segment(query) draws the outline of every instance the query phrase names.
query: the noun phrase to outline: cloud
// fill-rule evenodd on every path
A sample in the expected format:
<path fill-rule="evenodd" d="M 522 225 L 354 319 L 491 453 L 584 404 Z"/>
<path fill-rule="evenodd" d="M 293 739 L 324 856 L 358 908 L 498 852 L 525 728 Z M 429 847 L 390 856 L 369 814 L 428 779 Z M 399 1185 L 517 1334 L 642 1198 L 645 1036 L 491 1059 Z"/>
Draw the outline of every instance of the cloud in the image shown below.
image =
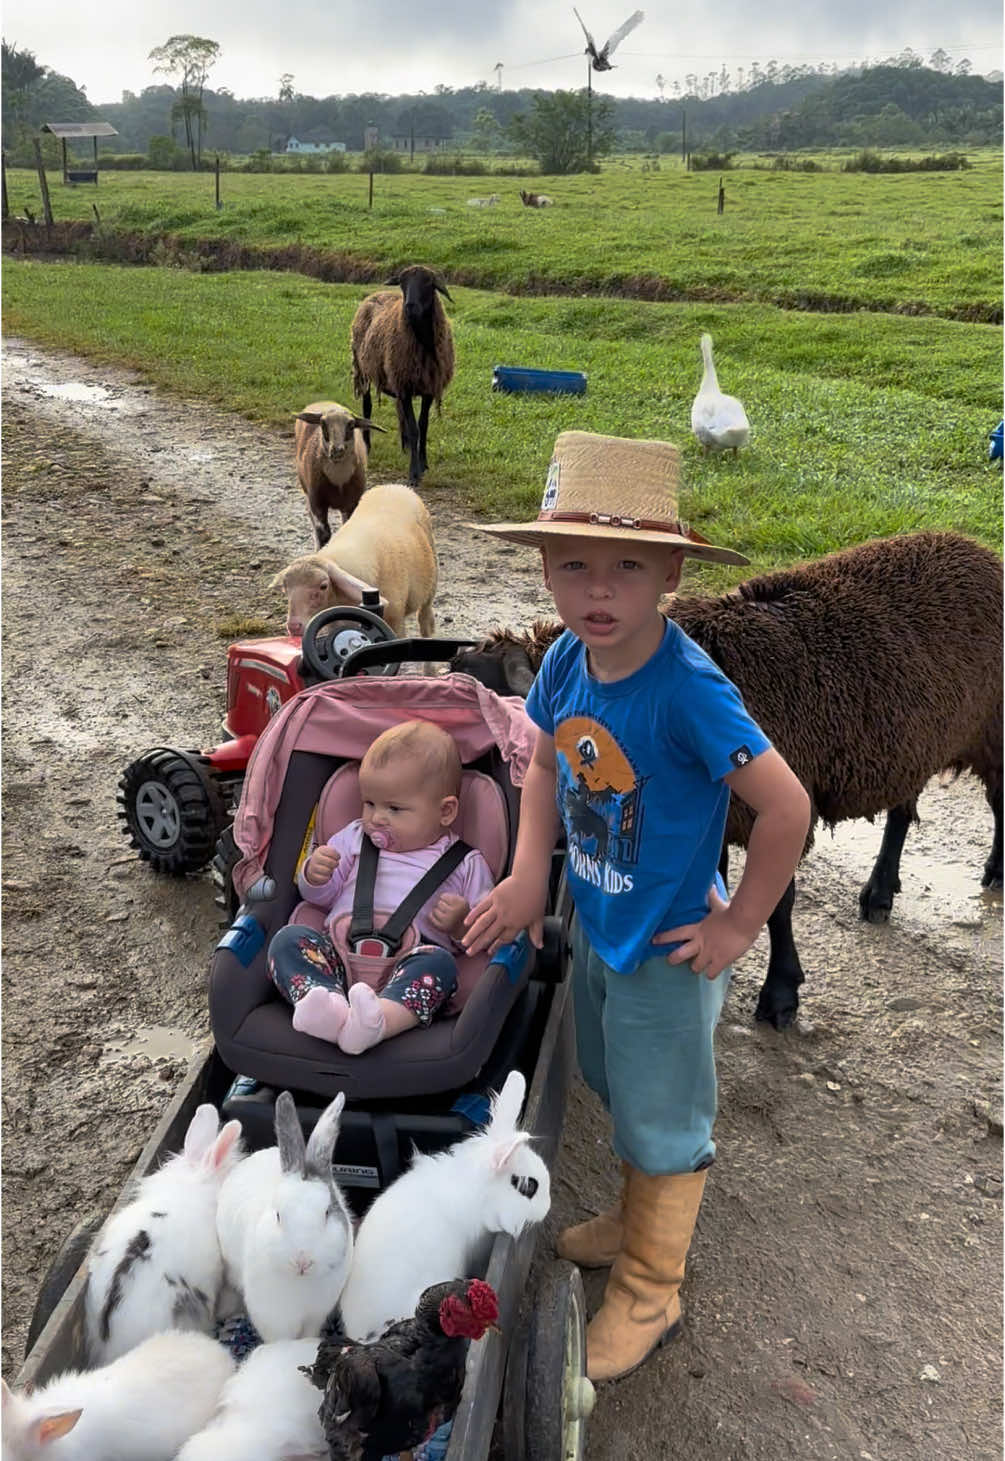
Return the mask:
<path fill-rule="evenodd" d="M 336 7 L 328 0 L 169 0 L 104 0 L 99 17 L 69 0 L 7 0 L 4 38 L 34 52 L 39 61 L 83 84 L 94 103 L 117 101 L 123 89 L 138 91 L 156 81 L 147 53 L 177 32 L 205 35 L 221 44 L 221 57 L 211 74 L 211 84 L 227 87 L 239 97 L 277 95 L 280 74 L 293 73 L 296 90 L 313 95 L 433 91 L 436 85 L 495 84 L 495 63 L 502 62 L 504 87 L 580 87 L 586 78 L 583 38 L 569 2 L 543 7 L 532 0 L 504 0 L 484 6 L 453 0 L 344 0 Z M 656 95 L 655 74 L 671 79 L 776 58 L 780 64 L 884 57 L 910 46 L 925 58 L 940 45 L 956 60 L 968 56 L 977 72 L 1001 65 L 1000 0 L 975 0 L 948 15 L 942 0 L 892 0 L 881 8 L 872 0 L 811 0 L 796 9 L 789 0 L 719 0 L 712 24 L 706 0 L 683 0 L 671 8 L 654 7 L 617 52 L 617 68 L 597 79 L 599 89 L 618 95 Z M 626 0 L 586 0 L 577 6 L 600 45 L 635 7 Z"/>

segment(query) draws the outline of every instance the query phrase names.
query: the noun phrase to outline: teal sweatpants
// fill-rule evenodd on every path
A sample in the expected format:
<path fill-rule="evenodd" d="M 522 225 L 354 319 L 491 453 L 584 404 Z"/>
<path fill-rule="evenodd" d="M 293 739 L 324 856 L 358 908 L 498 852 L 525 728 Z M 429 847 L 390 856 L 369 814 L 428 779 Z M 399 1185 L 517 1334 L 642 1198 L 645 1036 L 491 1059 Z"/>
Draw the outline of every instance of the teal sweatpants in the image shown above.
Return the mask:
<path fill-rule="evenodd" d="M 712 1132 L 718 1104 L 714 1053 L 714 1032 L 729 985 L 730 969 L 711 981 L 684 965 L 669 965 L 665 953 L 656 954 L 627 976 L 612 969 L 594 952 L 576 919 L 573 930 L 573 986 L 578 1058 L 584 1079 L 601 1100 L 613 1119 L 616 1155 L 648 1175 L 688 1173 L 708 1165 L 716 1155 Z"/>

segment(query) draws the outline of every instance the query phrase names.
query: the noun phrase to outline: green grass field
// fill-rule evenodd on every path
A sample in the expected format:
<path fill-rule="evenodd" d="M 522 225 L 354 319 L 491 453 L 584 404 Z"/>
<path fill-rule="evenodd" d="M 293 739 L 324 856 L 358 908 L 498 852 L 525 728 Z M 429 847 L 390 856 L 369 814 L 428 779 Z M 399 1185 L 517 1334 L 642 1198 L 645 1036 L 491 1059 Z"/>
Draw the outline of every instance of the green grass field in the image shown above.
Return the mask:
<path fill-rule="evenodd" d="M 1000 415 L 1000 331 L 992 326 L 874 313 L 820 315 L 753 305 L 665 304 L 613 299 L 524 299 L 456 287 L 450 307 L 459 364 L 440 417 L 431 419 L 429 485 L 452 488 L 473 510 L 528 516 L 536 511 L 554 436 L 566 428 L 675 440 L 685 452 L 683 513 L 701 530 L 748 553 L 756 569 L 773 567 L 876 536 L 925 528 L 953 528 L 999 545 L 1001 474 L 987 463 L 987 434 Z M 205 399 L 290 432 L 293 412 L 316 397 L 351 400 L 348 334 L 352 313 L 367 289 L 266 272 L 196 274 L 176 269 L 7 260 L 3 280 L 5 330 L 97 358 L 138 367 L 151 382 L 184 396 Z M 738 458 L 703 455 L 690 433 L 690 404 L 700 379 L 699 334 L 706 328 L 713 334 L 722 386 L 742 397 L 753 425 L 753 443 Z M 590 383 L 586 397 L 509 396 L 490 390 L 493 365 L 516 364 L 586 370 Z M 374 412 L 390 434 L 373 438 L 372 473 L 383 480 L 404 475 L 407 460 L 398 451 L 392 402 L 383 401 Z M 705 569 L 699 577 L 710 586 L 736 580 L 727 570 Z"/>
<path fill-rule="evenodd" d="M 744 167 L 726 173 L 724 215 L 716 216 L 717 173 L 687 173 L 670 158 L 655 173 L 614 162 L 600 176 L 438 178 L 409 173 L 376 176 L 373 209 L 368 209 L 366 175 L 222 175 L 223 208 L 215 210 L 212 174 L 102 173 L 99 187 L 65 187 L 56 172 L 49 176 L 55 217 L 90 219 L 97 202 L 103 228 L 170 235 L 191 247 L 205 238 L 264 246 L 298 244 L 343 255 L 378 269 L 424 259 L 461 285 L 518 293 L 615 293 L 631 297 L 764 303 L 821 310 L 861 308 L 933 313 L 959 319 L 1001 318 L 1001 152 L 973 151 L 973 169 L 959 172 L 889 175 L 777 172 Z M 8 179 L 12 212 L 41 212 L 37 177 L 12 169 Z M 521 184 L 553 195 L 553 209 L 526 210 L 518 197 Z M 502 201 L 494 208 L 469 208 L 466 199 L 497 192 Z"/>

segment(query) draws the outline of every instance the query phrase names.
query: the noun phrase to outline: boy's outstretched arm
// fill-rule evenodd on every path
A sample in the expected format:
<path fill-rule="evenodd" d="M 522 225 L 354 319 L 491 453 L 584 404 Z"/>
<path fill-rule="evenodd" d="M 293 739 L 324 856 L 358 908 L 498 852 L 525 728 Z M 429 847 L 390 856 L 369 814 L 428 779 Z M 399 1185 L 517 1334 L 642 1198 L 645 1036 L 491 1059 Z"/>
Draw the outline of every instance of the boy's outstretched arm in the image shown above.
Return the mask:
<path fill-rule="evenodd" d="M 657 933 L 653 944 L 681 943 L 668 957 L 669 964 L 691 963 L 695 972 L 713 979 L 751 946 L 790 882 L 803 849 L 810 819 L 810 801 L 801 783 L 778 752 L 771 747 L 725 778 L 728 785 L 756 813 L 748 846 L 743 877 L 728 904 L 711 889 L 709 914 L 702 921 Z"/>
<path fill-rule="evenodd" d="M 463 945 L 468 954 L 487 949 L 492 953 L 527 927 L 534 947 L 541 948 L 543 939 L 542 920 L 547 904 L 552 852 L 560 829 L 556 803 L 556 765 L 554 738 L 538 728 L 534 752 L 522 788 L 517 843 L 510 875 L 499 883 L 467 916 Z"/>

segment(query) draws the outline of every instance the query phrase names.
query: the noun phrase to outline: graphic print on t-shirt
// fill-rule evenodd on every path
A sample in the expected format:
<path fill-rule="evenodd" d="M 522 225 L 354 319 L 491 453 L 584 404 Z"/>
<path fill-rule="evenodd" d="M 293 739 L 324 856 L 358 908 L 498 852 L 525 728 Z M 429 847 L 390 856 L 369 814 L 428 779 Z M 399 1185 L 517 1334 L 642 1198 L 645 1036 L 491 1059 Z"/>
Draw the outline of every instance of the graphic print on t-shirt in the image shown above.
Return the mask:
<path fill-rule="evenodd" d="M 575 716 L 560 722 L 555 729 L 558 803 L 566 830 L 571 868 L 577 876 L 608 893 L 630 892 L 635 884 L 630 870 L 637 863 L 642 823 L 641 790 L 645 780 L 639 778 L 625 752 L 610 731 L 591 716 Z"/>

